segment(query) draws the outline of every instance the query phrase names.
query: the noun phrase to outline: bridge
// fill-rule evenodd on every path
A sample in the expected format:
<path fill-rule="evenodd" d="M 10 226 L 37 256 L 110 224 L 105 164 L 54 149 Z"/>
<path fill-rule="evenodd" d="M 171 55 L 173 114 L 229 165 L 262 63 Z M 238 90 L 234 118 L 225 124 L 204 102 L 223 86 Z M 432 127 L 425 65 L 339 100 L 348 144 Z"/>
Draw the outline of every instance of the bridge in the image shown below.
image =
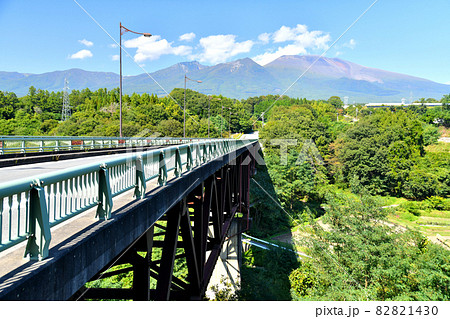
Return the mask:
<path fill-rule="evenodd" d="M 121 299 L 144 300 L 199 300 L 203 298 L 217 260 L 232 223 L 246 225 L 249 211 L 249 187 L 259 145 L 256 140 L 210 139 L 156 139 L 56 138 L 52 141 L 46 138 L 0 137 L 2 155 L 7 167 L 0 169 L 0 300 L 72 300 Z M 99 288 L 85 283 L 133 271 L 132 288 Z M 186 263 L 187 276 L 179 278 L 174 275 L 174 263 L 180 259 Z M 80 158 L 81 164 L 59 159 L 62 154 Z M 21 163 L 21 158 L 34 157 L 38 164 Z M 121 147 L 125 153 L 110 154 Z M 71 163 L 59 168 L 55 163 Z M 11 166 L 11 157 L 19 166 Z M 7 173 L 7 169 L 14 169 L 16 173 Z"/>

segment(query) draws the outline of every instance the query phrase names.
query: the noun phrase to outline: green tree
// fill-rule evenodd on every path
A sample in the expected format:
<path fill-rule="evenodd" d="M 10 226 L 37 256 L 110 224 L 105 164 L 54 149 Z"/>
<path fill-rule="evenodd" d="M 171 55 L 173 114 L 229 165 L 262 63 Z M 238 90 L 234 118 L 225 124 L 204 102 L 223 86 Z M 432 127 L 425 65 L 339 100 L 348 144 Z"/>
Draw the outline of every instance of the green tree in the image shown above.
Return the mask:
<path fill-rule="evenodd" d="M 163 136 L 175 137 L 179 136 L 183 136 L 183 124 L 173 119 L 169 119 L 167 120 L 162 120 L 157 126 L 157 131 Z"/>
<path fill-rule="evenodd" d="M 328 103 L 332 105 L 336 108 L 339 108 L 343 106 L 343 103 L 340 97 L 336 96 L 332 96 L 328 99 Z"/>
<path fill-rule="evenodd" d="M 310 249 L 309 253 L 312 257 L 306 265 L 302 264 L 297 272 L 304 275 L 305 287 L 299 285 L 299 275 L 292 275 L 291 284 L 293 288 L 294 299 L 305 300 L 450 300 L 450 270 L 448 266 L 450 259 L 450 252 L 429 242 L 419 233 L 407 230 L 400 231 L 386 221 L 387 210 L 380 208 L 380 203 L 365 194 L 358 201 L 341 197 L 329 197 L 327 211 L 322 221 L 326 226 L 314 224 L 314 234 L 303 241 Z"/>
<path fill-rule="evenodd" d="M 397 112 L 381 111 L 365 117 L 352 127 L 347 130 L 343 137 L 341 147 L 337 150 L 337 154 L 344 178 L 348 184 L 352 180 L 358 179 L 360 184 L 374 194 L 385 194 L 398 195 L 402 193 L 402 188 L 408 177 L 412 166 L 424 153 L 423 127 L 420 121 L 410 112 L 399 110 Z"/>

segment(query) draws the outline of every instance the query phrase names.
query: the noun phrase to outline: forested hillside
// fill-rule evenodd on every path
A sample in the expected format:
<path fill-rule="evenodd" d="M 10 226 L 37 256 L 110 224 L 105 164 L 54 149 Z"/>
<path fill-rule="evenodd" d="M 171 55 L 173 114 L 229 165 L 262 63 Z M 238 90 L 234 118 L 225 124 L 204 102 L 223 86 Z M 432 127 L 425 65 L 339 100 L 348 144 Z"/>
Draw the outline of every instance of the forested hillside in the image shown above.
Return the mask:
<path fill-rule="evenodd" d="M 241 297 L 247 300 L 450 300 L 449 236 L 450 198 L 450 149 L 447 144 L 437 142 L 441 134 L 448 134 L 450 108 L 445 104 L 441 107 L 388 108 L 368 109 L 351 107 L 342 111 L 339 99 L 333 97 L 326 101 L 304 101 L 294 103 L 285 98 L 275 105 L 266 116 L 268 120 L 260 132 L 267 169 L 260 166 L 252 184 L 253 200 L 255 204 L 253 235 L 279 242 L 284 241 L 290 250 L 306 252 L 310 257 L 294 263 L 281 251 L 274 260 L 274 252 L 253 248 L 246 254 Z M 253 289 L 263 280 L 273 283 L 264 290 Z M 447 103 L 450 96 L 445 96 L 442 101 Z"/>
<path fill-rule="evenodd" d="M 60 123 L 63 100 L 63 93 L 40 90 L 30 87 L 29 92 L 26 96 L 19 98 L 12 92 L 0 92 L 0 135 L 46 135 L 69 136 L 119 136 L 119 89 L 112 90 L 100 89 L 94 92 L 87 89 L 80 91 L 74 90 L 68 95 L 72 112 L 70 119 Z M 168 97 L 159 97 L 145 93 L 141 94 L 123 95 L 123 136 L 136 136 L 183 136 L 183 121 L 184 89 L 174 89 Z M 210 112 L 210 137 L 218 137 L 227 134 L 231 123 L 231 132 L 245 132 L 251 130 L 253 106 L 245 101 L 239 101 L 220 96 L 214 96 L 210 97 L 187 89 L 186 98 L 186 135 L 192 137 L 208 137 L 208 112 Z"/>

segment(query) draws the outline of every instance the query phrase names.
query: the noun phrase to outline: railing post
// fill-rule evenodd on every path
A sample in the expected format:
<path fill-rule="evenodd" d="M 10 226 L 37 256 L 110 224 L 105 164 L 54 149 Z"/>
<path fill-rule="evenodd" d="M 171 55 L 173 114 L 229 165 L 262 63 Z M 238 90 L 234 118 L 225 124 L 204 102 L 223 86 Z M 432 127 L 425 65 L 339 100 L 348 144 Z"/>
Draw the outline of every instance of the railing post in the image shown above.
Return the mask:
<path fill-rule="evenodd" d="M 182 168 L 181 156 L 180 151 L 178 146 L 175 151 L 175 175 L 177 178 L 180 174 L 181 176 Z"/>
<path fill-rule="evenodd" d="M 167 180 L 167 169 L 165 161 L 165 156 L 164 151 L 161 151 L 159 154 L 159 171 L 158 184 L 161 185 L 165 185 Z"/>
<path fill-rule="evenodd" d="M 187 161 L 186 168 L 189 172 L 193 166 L 193 161 L 191 145 L 188 145 L 187 150 Z"/>
<path fill-rule="evenodd" d="M 39 152 L 43 152 L 44 150 L 44 141 L 42 140 L 40 140 L 40 147 Z"/>
<path fill-rule="evenodd" d="M 26 147 L 25 142 L 25 141 L 24 138 L 21 142 L 21 152 L 24 153 L 26 152 L 25 145 Z"/>
<path fill-rule="evenodd" d="M 44 189 L 40 184 L 40 180 L 35 180 L 33 185 L 31 185 L 29 205 L 30 212 L 28 237 L 24 257 L 29 256 L 30 260 L 41 260 L 48 257 L 48 250 L 51 238 L 49 219 L 46 202 Z"/>
<path fill-rule="evenodd" d="M 208 159 L 208 153 L 206 144 L 203 143 L 202 148 L 203 148 L 202 165 L 204 162 L 205 164 Z"/>
<path fill-rule="evenodd" d="M 209 142 L 208 147 L 209 151 L 208 152 L 208 160 L 211 160 L 213 157 L 213 147 L 211 142 Z"/>
<path fill-rule="evenodd" d="M 195 166 L 199 166 L 201 162 L 200 150 L 200 146 L 198 142 L 196 145 L 195 143 L 195 150 L 196 148 L 195 155 Z"/>
<path fill-rule="evenodd" d="M 146 191 L 146 186 L 144 168 L 143 160 L 142 156 L 140 156 L 136 158 L 136 179 L 135 190 L 134 194 L 137 199 L 142 199 Z"/>
<path fill-rule="evenodd" d="M 113 204 L 110 184 L 109 177 L 109 173 L 106 164 L 102 164 L 99 171 L 98 192 L 98 204 L 96 216 L 101 220 L 105 220 L 110 218 Z"/>

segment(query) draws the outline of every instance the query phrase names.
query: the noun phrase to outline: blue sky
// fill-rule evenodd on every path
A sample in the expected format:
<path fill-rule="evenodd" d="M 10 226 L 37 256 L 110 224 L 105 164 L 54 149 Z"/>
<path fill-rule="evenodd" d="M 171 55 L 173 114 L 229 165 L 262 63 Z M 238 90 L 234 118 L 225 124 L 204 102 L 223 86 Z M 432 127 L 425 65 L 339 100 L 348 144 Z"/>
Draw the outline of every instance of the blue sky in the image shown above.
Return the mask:
<path fill-rule="evenodd" d="M 248 57 L 263 65 L 283 54 L 321 54 L 327 49 L 326 57 L 337 57 L 366 66 L 422 77 L 441 83 L 450 83 L 450 24 L 447 19 L 450 12 L 450 0 L 378 0 L 368 12 L 333 45 L 339 37 L 375 0 L 308 0 L 246 1 L 160 0 L 156 1 L 76 0 L 0 0 L 0 26 L 2 33 L 0 40 L 0 71 L 15 71 L 25 73 L 40 73 L 73 68 L 80 68 L 91 71 L 119 72 L 118 50 L 119 34 L 119 22 L 133 31 L 153 33 L 152 38 L 144 38 L 131 33 L 125 33 L 122 38 L 124 48 L 123 65 L 123 75 L 134 75 L 158 70 L 180 62 L 197 60 L 206 66 Z"/>

